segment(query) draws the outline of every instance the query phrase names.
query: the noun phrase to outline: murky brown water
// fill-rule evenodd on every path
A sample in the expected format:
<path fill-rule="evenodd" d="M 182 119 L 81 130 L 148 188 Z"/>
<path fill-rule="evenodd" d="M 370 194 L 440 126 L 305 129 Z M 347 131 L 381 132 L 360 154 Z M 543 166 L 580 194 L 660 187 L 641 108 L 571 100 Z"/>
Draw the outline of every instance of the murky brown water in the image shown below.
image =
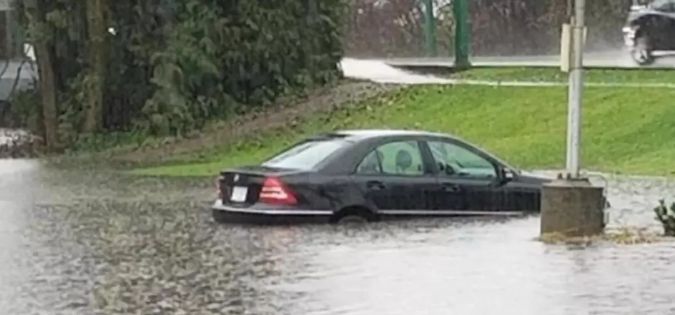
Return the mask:
<path fill-rule="evenodd" d="M 425 220 L 373 224 L 359 230 L 333 226 L 264 227 L 215 225 L 207 210 L 213 190 L 211 181 L 170 181 L 155 179 L 131 179 L 101 171 L 54 171 L 31 161 L 0 161 L 0 314 L 415 314 L 671 314 L 675 312 L 674 242 L 631 246 L 600 244 L 586 248 L 543 244 L 533 240 L 539 234 L 537 217 L 508 220 Z M 653 226 L 651 209 L 662 196 L 675 195 L 675 184 L 664 180 L 613 179 L 610 186 L 610 199 L 616 208 L 611 214 L 615 224 Z"/>

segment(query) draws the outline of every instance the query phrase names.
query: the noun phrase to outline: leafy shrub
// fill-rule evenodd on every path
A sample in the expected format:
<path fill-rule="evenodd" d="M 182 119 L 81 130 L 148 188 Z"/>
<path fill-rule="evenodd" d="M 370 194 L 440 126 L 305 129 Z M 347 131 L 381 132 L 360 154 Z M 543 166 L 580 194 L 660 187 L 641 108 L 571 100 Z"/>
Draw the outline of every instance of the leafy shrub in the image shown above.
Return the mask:
<path fill-rule="evenodd" d="M 107 133 L 123 131 L 159 135 L 182 135 L 202 127 L 209 119 L 220 119 L 273 103 L 278 97 L 288 93 L 302 92 L 311 87 L 332 82 L 340 77 L 338 64 L 342 56 L 341 27 L 346 7 L 343 0 L 245 0 L 193 0 L 177 1 L 155 0 L 140 1 L 124 0 L 104 0 L 106 25 L 111 27 L 111 34 L 105 34 L 106 64 L 103 97 L 103 130 Z M 47 41 L 53 48 L 59 110 L 59 135 L 62 141 L 72 144 L 80 139 L 92 100 L 90 93 L 93 81 L 91 46 L 97 44 L 88 35 L 87 2 L 72 0 L 37 1 L 40 11 L 45 13 L 45 23 L 30 18 L 26 2 L 17 2 L 17 12 L 25 12 L 19 19 L 28 30 L 29 41 Z"/>
<path fill-rule="evenodd" d="M 14 128 L 20 127 L 24 127 L 34 132 L 39 133 L 41 130 L 41 109 L 39 95 L 32 90 L 21 90 L 14 93 L 9 101 L 4 104 L 5 108 L 5 114 L 0 121 L 3 125 Z"/>

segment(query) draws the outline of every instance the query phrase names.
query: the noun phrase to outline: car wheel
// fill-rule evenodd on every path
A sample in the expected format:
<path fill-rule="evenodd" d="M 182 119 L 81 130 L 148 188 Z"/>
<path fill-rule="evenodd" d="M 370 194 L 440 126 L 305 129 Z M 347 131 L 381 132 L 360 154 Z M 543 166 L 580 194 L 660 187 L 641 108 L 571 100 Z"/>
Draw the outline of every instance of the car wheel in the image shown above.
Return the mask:
<path fill-rule="evenodd" d="M 353 214 L 355 215 L 347 215 L 340 218 L 337 221 L 338 224 L 343 225 L 360 224 L 364 224 L 368 223 L 368 219 L 362 216 Z"/>
<path fill-rule="evenodd" d="M 640 65 L 647 65 L 652 64 L 655 60 L 648 37 L 645 36 L 641 36 L 636 39 L 636 43 L 635 47 L 631 50 L 631 55 L 634 61 Z"/>

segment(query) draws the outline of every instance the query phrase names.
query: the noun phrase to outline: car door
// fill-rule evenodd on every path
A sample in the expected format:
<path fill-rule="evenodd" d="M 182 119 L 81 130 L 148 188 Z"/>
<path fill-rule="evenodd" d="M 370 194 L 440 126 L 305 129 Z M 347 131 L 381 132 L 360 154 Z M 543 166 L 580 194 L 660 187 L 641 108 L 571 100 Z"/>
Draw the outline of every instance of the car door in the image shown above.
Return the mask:
<path fill-rule="evenodd" d="M 654 50 L 669 50 L 675 48 L 675 0 L 657 0 L 651 4 L 654 13 L 649 24 L 649 34 Z"/>
<path fill-rule="evenodd" d="M 363 159 L 357 167 L 353 178 L 363 193 L 367 202 L 381 214 L 390 215 L 409 215 L 422 214 L 432 210 L 437 203 L 431 199 L 434 191 L 438 188 L 435 176 L 429 168 L 428 160 L 424 157 L 420 142 L 413 140 L 401 140 L 382 143 L 373 148 Z"/>
<path fill-rule="evenodd" d="M 458 141 L 457 140 L 431 140 L 426 143 L 435 162 L 438 181 L 441 187 L 440 196 L 435 199 L 439 202 L 438 207 L 440 213 L 453 214 L 476 214 L 507 211 L 505 201 L 508 197 L 499 175 L 499 167 L 480 151 Z"/>
<path fill-rule="evenodd" d="M 664 12 L 665 16 L 664 17 L 667 21 L 667 29 L 664 34 L 663 43 L 663 48 L 661 49 L 668 50 L 675 50 L 675 0 L 670 0 L 668 5 L 664 8 Z"/>
<path fill-rule="evenodd" d="M 521 212 L 537 212 L 540 210 L 541 202 L 541 190 L 542 180 L 517 174 L 512 174 L 513 178 L 506 183 L 504 185 L 501 189 L 501 206 L 500 211 Z"/>

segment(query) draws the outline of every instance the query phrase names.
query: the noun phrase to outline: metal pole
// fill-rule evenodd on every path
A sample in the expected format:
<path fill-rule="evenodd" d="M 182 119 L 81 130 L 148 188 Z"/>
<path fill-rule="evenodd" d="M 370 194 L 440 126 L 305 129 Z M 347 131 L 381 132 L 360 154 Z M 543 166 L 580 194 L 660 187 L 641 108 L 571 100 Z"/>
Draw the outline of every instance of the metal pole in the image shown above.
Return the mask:
<path fill-rule="evenodd" d="M 8 34 L 7 36 L 9 44 L 10 58 L 13 59 L 22 57 L 23 47 L 23 36 L 22 32 L 21 27 L 18 23 L 17 19 L 17 15 L 21 14 L 13 8 L 7 12 L 8 26 Z"/>
<path fill-rule="evenodd" d="M 581 136 L 582 105 L 583 97 L 583 81 L 584 77 L 583 70 L 583 62 L 585 19 L 585 0 L 575 0 L 575 14 L 571 24 L 573 28 L 573 43 L 571 51 L 573 55 L 570 71 L 569 82 L 568 136 L 567 141 L 567 171 L 569 177 L 576 178 L 580 178 L 580 158 Z"/>
<path fill-rule="evenodd" d="M 459 69 L 465 69 L 470 67 L 469 55 L 470 53 L 470 40 L 469 17 L 469 9 L 468 0 L 454 0 L 453 9 L 456 27 L 455 30 L 455 67 Z"/>
<path fill-rule="evenodd" d="M 425 35 L 426 51 L 428 56 L 433 57 L 437 57 L 437 42 L 436 27 L 436 23 L 434 15 L 434 7 L 433 0 L 424 0 L 424 4 L 425 8 L 424 10 L 425 14 Z"/>
<path fill-rule="evenodd" d="M 5 16 L 5 26 L 4 24 L 5 32 L 5 44 L 4 42 L 6 57 L 8 60 L 12 60 L 14 56 L 13 55 L 13 47 L 14 43 L 12 34 L 13 36 L 12 30 L 11 13 L 8 9 L 7 11 L 2 11 L 2 14 L 6 15 Z"/>

